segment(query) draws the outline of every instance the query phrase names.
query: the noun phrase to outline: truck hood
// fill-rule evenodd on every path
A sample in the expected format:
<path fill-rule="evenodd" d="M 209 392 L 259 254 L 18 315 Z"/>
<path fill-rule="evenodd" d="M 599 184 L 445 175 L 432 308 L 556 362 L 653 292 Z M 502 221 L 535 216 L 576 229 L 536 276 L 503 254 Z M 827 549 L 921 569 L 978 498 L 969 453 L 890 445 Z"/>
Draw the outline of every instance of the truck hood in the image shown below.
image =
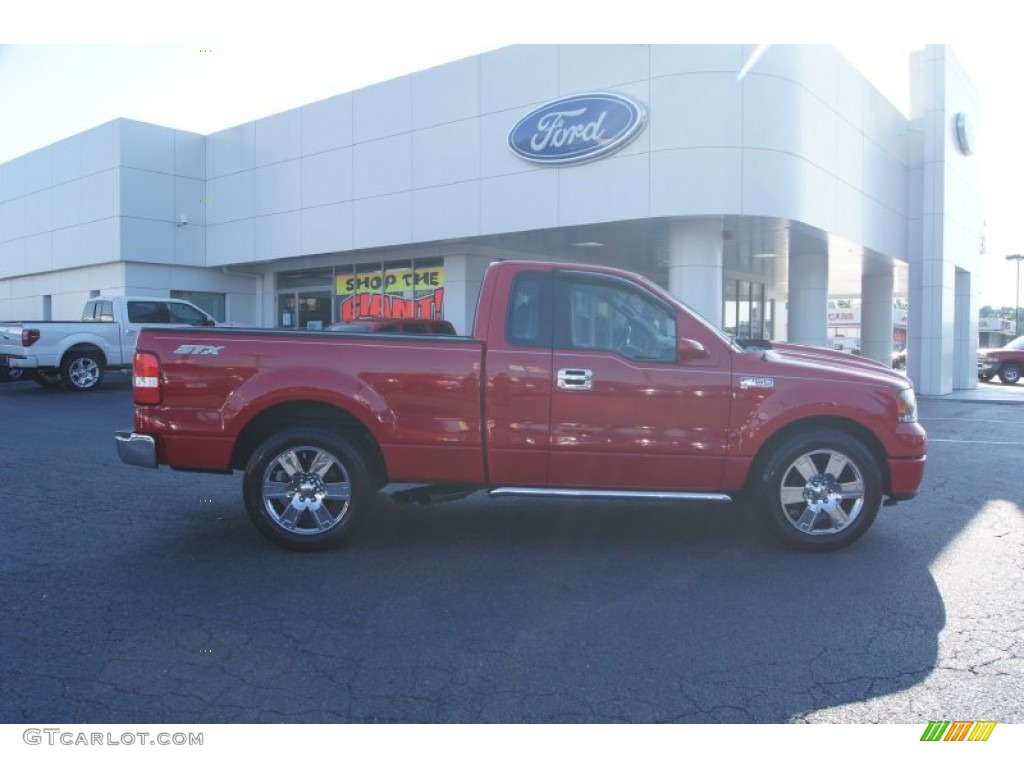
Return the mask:
<path fill-rule="evenodd" d="M 862 380 L 873 380 L 877 382 L 887 382 L 905 388 L 911 384 L 908 378 L 901 373 L 882 363 L 852 353 L 836 351 L 824 348 L 788 343 L 772 342 L 770 348 L 762 351 L 765 361 L 798 366 L 807 370 L 808 375 L 818 375 L 839 374 Z M 747 354 L 758 354 L 753 349 Z"/>

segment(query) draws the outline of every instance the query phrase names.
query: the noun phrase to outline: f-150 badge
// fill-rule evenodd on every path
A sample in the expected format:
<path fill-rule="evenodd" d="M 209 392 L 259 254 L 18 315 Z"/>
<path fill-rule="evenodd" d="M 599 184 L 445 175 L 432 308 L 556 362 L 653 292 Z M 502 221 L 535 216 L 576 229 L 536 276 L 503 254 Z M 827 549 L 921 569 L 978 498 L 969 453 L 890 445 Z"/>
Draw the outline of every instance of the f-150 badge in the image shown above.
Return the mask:
<path fill-rule="evenodd" d="M 769 377 L 751 377 L 741 377 L 739 385 L 741 389 L 760 388 L 770 389 L 774 388 L 774 379 Z"/>
<path fill-rule="evenodd" d="M 197 345 L 183 344 L 176 349 L 173 354 L 186 355 L 217 355 L 225 346 Z"/>

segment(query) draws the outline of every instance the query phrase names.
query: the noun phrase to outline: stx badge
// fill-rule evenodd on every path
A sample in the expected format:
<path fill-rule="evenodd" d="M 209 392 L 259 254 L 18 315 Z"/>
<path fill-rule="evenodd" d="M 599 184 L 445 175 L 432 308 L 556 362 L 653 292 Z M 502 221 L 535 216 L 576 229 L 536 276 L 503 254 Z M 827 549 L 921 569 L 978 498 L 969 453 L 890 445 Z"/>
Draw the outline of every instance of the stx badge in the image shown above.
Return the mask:
<path fill-rule="evenodd" d="M 184 355 L 217 355 L 225 346 L 197 345 L 183 344 L 176 349 L 173 354 Z"/>
<path fill-rule="evenodd" d="M 741 377 L 739 387 L 744 390 L 752 388 L 774 389 L 774 379 L 769 377 L 760 377 L 744 376 L 746 377 Z"/>

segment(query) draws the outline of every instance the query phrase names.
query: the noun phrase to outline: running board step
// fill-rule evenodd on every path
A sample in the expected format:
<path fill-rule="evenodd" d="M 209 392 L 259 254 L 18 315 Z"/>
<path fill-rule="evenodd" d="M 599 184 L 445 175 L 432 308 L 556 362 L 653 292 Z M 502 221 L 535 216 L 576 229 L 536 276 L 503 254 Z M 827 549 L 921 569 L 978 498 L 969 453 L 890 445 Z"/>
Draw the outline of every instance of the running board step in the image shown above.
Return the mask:
<path fill-rule="evenodd" d="M 734 500 L 728 494 L 660 491 L 596 490 L 574 489 L 557 489 L 526 487 L 500 487 L 489 490 L 488 494 L 493 497 L 511 496 L 526 497 L 550 497 L 625 500 L 631 499 L 718 502 L 730 502 Z"/>

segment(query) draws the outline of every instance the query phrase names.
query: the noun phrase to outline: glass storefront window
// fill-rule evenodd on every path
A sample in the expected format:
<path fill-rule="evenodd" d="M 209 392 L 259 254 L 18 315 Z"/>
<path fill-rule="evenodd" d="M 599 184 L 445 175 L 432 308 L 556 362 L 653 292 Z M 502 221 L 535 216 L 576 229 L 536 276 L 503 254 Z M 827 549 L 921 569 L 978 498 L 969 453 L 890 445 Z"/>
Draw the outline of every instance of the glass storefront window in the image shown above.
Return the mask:
<path fill-rule="evenodd" d="M 172 290 L 169 297 L 187 301 L 203 310 L 217 321 L 226 322 L 226 294 L 209 292 Z"/>

